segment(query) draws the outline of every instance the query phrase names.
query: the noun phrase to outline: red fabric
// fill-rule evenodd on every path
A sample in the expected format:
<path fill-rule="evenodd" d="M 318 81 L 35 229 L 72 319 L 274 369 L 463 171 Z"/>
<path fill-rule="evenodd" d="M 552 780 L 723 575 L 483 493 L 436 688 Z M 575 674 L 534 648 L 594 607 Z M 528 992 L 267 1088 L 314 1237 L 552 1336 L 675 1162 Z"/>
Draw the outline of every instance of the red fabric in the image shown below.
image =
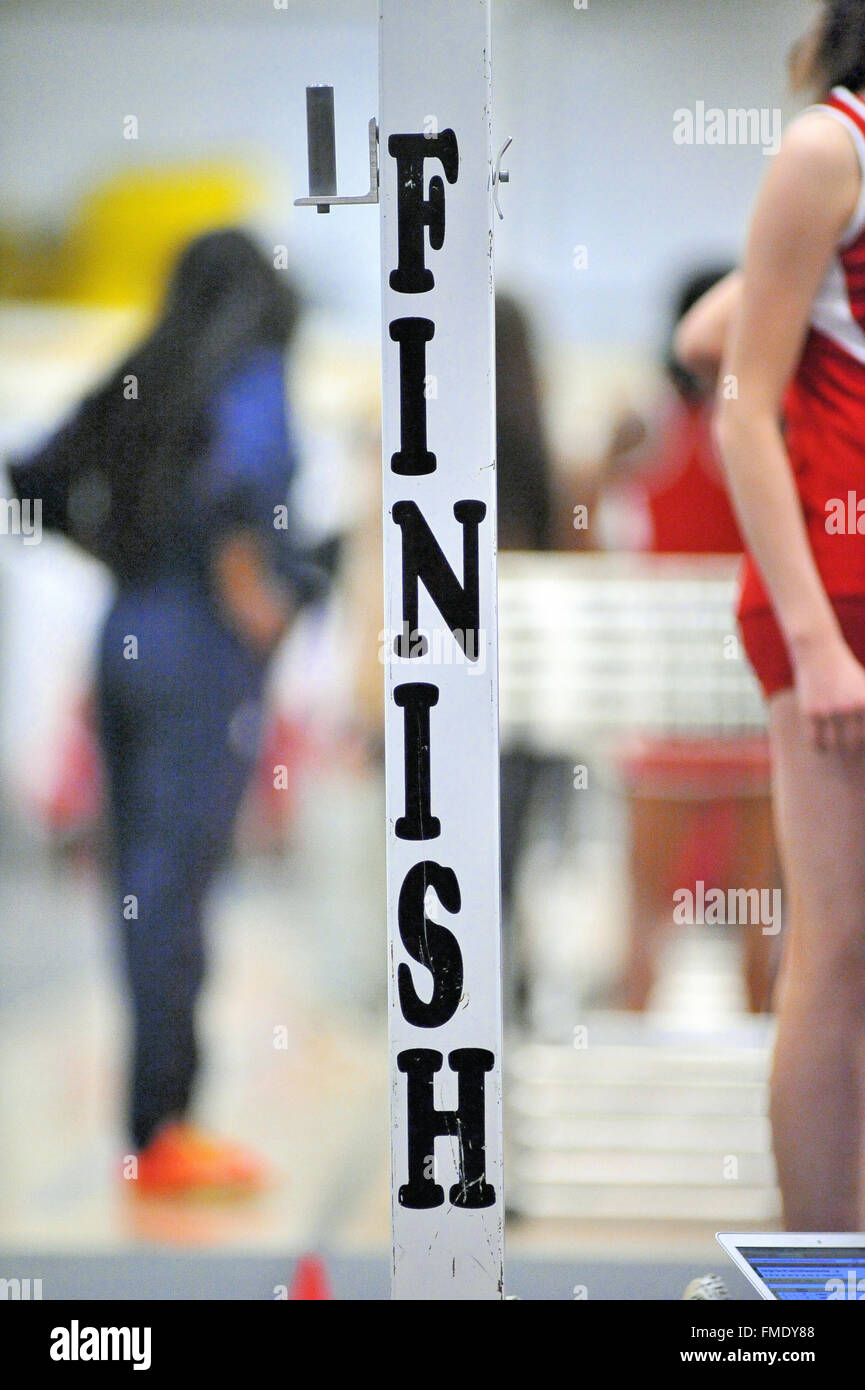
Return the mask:
<path fill-rule="evenodd" d="M 720 466 L 710 433 L 710 407 L 704 404 L 677 401 L 662 432 L 657 465 L 650 473 L 645 484 L 646 498 L 652 521 L 653 538 L 651 548 L 654 553 L 742 553 L 743 545 L 733 511 L 727 495 Z"/>
<path fill-rule="evenodd" d="M 769 607 L 741 615 L 740 624 L 744 647 L 766 698 L 782 690 L 794 686 L 793 670 L 784 638 L 773 612 Z M 865 596 L 834 598 L 833 605 L 845 640 L 857 659 L 865 666 Z"/>
<path fill-rule="evenodd" d="M 865 497 L 865 365 L 819 331 L 810 330 L 801 359 L 784 401 L 785 441 L 801 501 L 809 539 L 822 582 L 830 597 L 865 596 L 865 515 L 857 516 L 856 503 Z M 853 317 L 865 332 L 865 228 L 853 243 L 839 252 Z M 739 609 L 740 618 L 771 608 L 771 601 L 755 561 L 747 554 L 742 573 Z M 841 532 L 827 531 L 827 504 L 839 499 L 847 505 L 849 493 L 855 493 L 850 510 L 854 525 Z M 865 121 L 858 110 L 833 93 L 824 104 L 844 112 L 865 135 Z M 757 642 L 760 629 L 770 630 L 766 624 L 750 624 L 751 639 Z M 776 664 L 776 678 L 781 679 L 781 663 L 776 643 L 771 658 Z M 769 673 L 770 653 L 762 664 Z"/>
<path fill-rule="evenodd" d="M 808 337 L 797 374 L 784 400 L 785 442 L 802 504 L 809 539 L 820 577 L 830 597 L 865 596 L 865 514 L 840 533 L 827 530 L 827 504 L 839 498 L 846 504 L 851 491 L 857 499 L 865 499 L 865 367 L 825 336 L 813 330 Z M 772 606 L 755 561 L 748 554 L 743 569 L 739 612 L 740 618 Z"/>
<path fill-rule="evenodd" d="M 101 760 L 92 705 L 89 699 L 83 699 L 72 705 L 61 745 L 57 773 L 43 807 L 46 822 L 54 835 L 69 836 L 84 835 L 97 824 L 103 805 L 104 791 Z"/>
<path fill-rule="evenodd" d="M 765 793 L 768 787 L 769 771 L 768 745 L 764 733 L 730 737 L 660 737 L 637 735 L 622 742 L 618 750 L 618 765 L 623 778 L 630 787 L 645 794 L 660 795 L 678 795 L 697 799 Z"/>

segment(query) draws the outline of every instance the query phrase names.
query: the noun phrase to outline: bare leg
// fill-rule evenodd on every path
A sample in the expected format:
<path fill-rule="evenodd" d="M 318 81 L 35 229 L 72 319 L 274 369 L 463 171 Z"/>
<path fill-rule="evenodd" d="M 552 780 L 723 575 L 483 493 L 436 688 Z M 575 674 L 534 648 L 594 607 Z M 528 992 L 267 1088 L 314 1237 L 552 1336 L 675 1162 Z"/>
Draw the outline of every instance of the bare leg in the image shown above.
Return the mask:
<path fill-rule="evenodd" d="M 631 866 L 631 892 L 629 934 L 624 983 L 624 1008 L 634 1011 L 646 1011 L 657 975 L 659 959 L 668 934 L 663 927 L 672 922 L 672 898 L 668 888 L 671 866 L 683 836 L 683 828 L 693 824 L 693 811 L 690 804 L 660 797 L 632 795 L 629 799 Z"/>
<path fill-rule="evenodd" d="M 772 810 L 768 796 L 741 797 L 736 803 L 736 850 L 729 876 L 735 886 L 770 890 L 778 886 L 778 868 L 772 824 Z M 743 967 L 749 1011 L 753 1013 L 770 1012 L 775 962 L 776 937 L 763 932 L 760 925 L 747 923 L 741 926 Z"/>
<path fill-rule="evenodd" d="M 777 836 L 784 871 L 787 926 L 778 992 L 778 1032 L 772 1079 L 771 1117 L 786 1229 L 842 1231 L 859 1229 L 861 1136 L 865 1098 L 865 758 L 815 750 L 792 690 L 784 691 L 769 702 Z"/>

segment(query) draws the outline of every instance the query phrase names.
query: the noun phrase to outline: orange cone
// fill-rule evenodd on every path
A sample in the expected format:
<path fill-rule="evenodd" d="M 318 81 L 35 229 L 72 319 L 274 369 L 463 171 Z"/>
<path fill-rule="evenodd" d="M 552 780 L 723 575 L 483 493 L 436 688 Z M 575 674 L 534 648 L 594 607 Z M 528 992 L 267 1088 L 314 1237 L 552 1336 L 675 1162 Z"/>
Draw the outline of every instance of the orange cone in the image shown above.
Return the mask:
<path fill-rule="evenodd" d="M 333 1300 L 333 1295 L 323 1261 L 319 1256 L 308 1254 L 300 1257 L 297 1263 L 293 1280 L 289 1294 L 289 1300 L 302 1301 L 310 1301 Z"/>

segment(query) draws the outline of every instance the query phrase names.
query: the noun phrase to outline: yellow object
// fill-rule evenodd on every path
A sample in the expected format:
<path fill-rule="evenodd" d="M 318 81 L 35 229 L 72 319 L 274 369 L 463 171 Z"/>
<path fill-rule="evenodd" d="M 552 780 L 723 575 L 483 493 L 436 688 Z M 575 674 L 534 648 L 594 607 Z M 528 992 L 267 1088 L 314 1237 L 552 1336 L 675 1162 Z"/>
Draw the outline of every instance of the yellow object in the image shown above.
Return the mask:
<path fill-rule="evenodd" d="M 260 196 L 256 182 L 242 167 L 229 163 L 208 162 L 148 168 L 136 168 L 105 181 L 82 199 L 63 241 L 57 246 L 31 248 L 25 273 L 16 277 L 27 295 L 95 306 L 153 308 L 161 296 L 167 274 L 183 245 L 207 229 L 246 223 Z"/>

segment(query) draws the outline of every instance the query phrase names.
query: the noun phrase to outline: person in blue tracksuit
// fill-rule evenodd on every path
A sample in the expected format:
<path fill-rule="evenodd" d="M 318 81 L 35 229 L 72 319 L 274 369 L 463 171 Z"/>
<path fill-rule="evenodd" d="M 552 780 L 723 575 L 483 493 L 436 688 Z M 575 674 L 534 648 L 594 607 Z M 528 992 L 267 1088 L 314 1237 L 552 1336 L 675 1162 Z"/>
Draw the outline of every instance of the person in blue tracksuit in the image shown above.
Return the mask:
<path fill-rule="evenodd" d="M 199 1062 L 195 1012 L 207 962 L 203 917 L 207 892 L 231 842 L 233 826 L 256 757 L 268 660 L 298 607 L 318 594 L 321 579 L 293 542 L 287 502 L 294 465 L 284 390 L 285 352 L 296 318 L 296 297 L 244 232 L 228 230 L 206 234 L 187 247 L 175 269 L 160 319 L 146 341 L 86 400 L 73 419 L 36 455 L 11 470 L 18 496 L 42 499 L 44 525 L 64 532 L 108 564 L 117 579 L 116 595 L 101 632 L 98 666 L 99 727 L 109 787 L 113 888 L 132 1018 L 128 1123 L 138 1192 L 259 1186 L 264 1172 L 251 1154 L 207 1136 L 191 1122 L 190 1111 Z"/>

